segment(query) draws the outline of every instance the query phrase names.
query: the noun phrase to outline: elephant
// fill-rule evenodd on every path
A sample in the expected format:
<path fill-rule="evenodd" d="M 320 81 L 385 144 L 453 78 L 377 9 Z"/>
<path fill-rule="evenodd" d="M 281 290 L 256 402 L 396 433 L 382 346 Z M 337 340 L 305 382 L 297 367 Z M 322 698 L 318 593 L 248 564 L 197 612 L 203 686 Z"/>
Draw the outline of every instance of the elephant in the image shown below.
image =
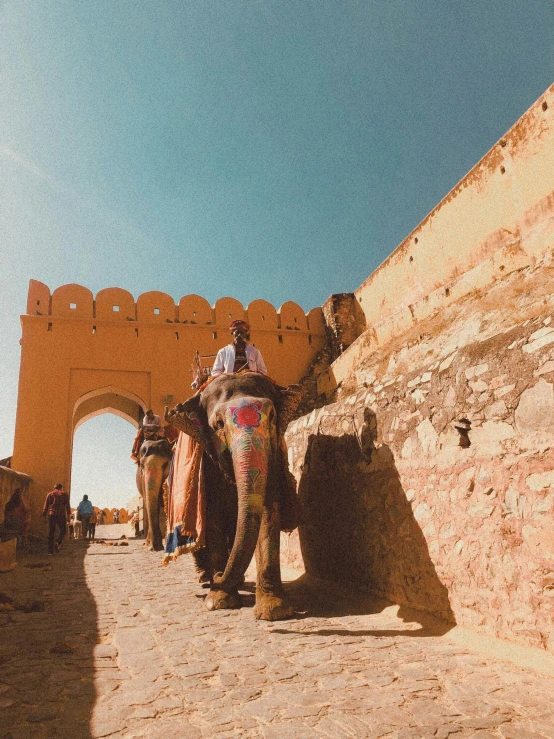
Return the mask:
<path fill-rule="evenodd" d="M 286 496 L 288 470 L 282 445 L 282 435 L 300 400 L 299 386 L 280 387 L 264 375 L 256 372 L 218 375 L 194 396 L 170 411 L 166 408 L 165 417 L 167 421 L 197 441 L 203 451 L 203 457 L 206 503 L 206 550 L 200 550 L 210 574 L 210 590 L 205 600 L 208 610 L 240 608 L 239 588 L 243 582 L 246 570 L 255 552 L 257 570 L 255 618 L 272 621 L 290 617 L 294 610 L 288 602 L 282 585 L 280 567 L 280 530 L 294 528 L 296 524 L 283 523 L 280 518 L 288 513 L 282 503 Z"/>
<path fill-rule="evenodd" d="M 144 524 L 146 535 L 146 545 L 152 551 L 161 551 L 163 547 L 163 536 L 160 523 L 160 514 L 163 507 L 163 485 L 168 475 L 172 452 L 171 446 L 166 438 L 158 439 L 155 435 L 147 433 L 138 453 L 138 466 L 136 476 L 137 488 L 142 498 L 145 511 Z"/>

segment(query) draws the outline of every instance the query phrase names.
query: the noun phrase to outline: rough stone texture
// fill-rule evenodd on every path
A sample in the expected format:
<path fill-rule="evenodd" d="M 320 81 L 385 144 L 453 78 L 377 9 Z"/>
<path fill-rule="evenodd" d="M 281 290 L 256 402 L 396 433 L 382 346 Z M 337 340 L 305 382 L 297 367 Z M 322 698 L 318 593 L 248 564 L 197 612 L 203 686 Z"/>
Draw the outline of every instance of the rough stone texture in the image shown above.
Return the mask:
<path fill-rule="evenodd" d="M 346 348 L 352 344 L 365 328 L 365 317 L 353 293 L 342 293 L 331 295 L 322 307 L 323 314 L 334 358 L 340 355 Z"/>
<path fill-rule="evenodd" d="M 554 651 L 554 342 L 546 341 L 553 333 L 554 300 L 551 289 L 554 271 L 550 256 L 447 308 L 377 351 L 369 335 L 367 352 L 359 350 L 365 334 L 357 340 L 356 359 L 331 403 L 291 423 L 287 433 L 290 463 L 297 480 L 304 514 L 299 541 L 288 538 L 285 556 L 298 559 L 301 550 L 308 573 L 336 580 L 349 580 L 399 603 L 421 608 L 478 631 Z M 461 427 L 468 427 L 469 448 L 460 446 Z"/>
<path fill-rule="evenodd" d="M 554 735 L 554 716 L 551 705 L 554 677 L 469 651 L 449 638 L 448 627 L 390 603 L 304 578 L 286 585 L 298 612 L 292 620 L 274 623 L 256 622 L 252 616 L 253 582 L 249 576 L 242 595 L 244 607 L 236 611 L 207 612 L 201 600 L 206 590 L 196 583 L 191 558 L 184 556 L 167 569 L 160 566 L 160 556 L 146 551 L 139 540 L 122 549 L 70 541 L 56 557 L 26 556 L 14 572 L 0 576 L 0 589 L 10 594 L 16 604 L 35 596 L 46 603 L 41 614 L 0 609 L 0 738 L 5 739 L 152 739 L 242 737 L 246 739 L 344 737 L 403 739 L 434 737 L 465 739 L 485 735 L 499 739 L 546 739 Z M 69 653 L 52 653 L 51 646 L 62 639 L 72 647 Z"/>

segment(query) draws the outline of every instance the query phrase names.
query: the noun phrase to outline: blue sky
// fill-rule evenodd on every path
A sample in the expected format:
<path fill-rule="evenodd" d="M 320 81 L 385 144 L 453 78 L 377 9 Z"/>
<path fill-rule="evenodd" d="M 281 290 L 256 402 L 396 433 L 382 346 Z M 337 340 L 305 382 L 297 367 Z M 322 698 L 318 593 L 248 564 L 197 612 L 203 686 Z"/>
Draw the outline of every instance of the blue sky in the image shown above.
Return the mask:
<path fill-rule="evenodd" d="M 212 301 L 227 294 L 247 303 L 261 296 L 277 306 L 292 299 L 308 310 L 335 292 L 354 290 L 546 89 L 554 80 L 554 6 L 551 0 L 457 0 L 315 1 L 133 0 L 3 0 L 0 22 L 2 50 L 0 177 L 1 192 L 0 389 L 0 458 L 12 450 L 19 357 L 19 314 L 24 311 L 29 277 L 54 287 L 76 281 L 95 291 L 115 284 L 137 295 L 152 288 L 167 291 L 176 299 L 193 291 Z M 119 465 L 133 430 L 105 415 L 78 430 L 90 451 L 102 427 L 113 441 L 101 454 L 106 467 L 96 482 L 100 491 L 106 489 L 106 473 Z M 77 448 L 73 485 L 92 460 Z M 134 492 L 131 468 L 127 492 L 121 494 L 123 503 Z"/>

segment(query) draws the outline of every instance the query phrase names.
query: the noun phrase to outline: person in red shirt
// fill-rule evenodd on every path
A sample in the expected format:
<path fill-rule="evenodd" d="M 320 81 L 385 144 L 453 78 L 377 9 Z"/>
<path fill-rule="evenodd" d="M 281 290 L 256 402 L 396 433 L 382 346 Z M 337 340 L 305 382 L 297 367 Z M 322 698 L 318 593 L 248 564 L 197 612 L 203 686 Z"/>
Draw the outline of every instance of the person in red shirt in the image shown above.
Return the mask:
<path fill-rule="evenodd" d="M 55 487 L 46 497 L 42 516 L 47 517 L 49 526 L 48 545 L 48 554 L 52 555 L 59 550 L 61 544 L 65 536 L 67 526 L 67 522 L 71 515 L 69 496 L 63 489 L 63 485 L 59 482 Z M 59 531 L 55 545 L 54 542 L 57 527 Z"/>

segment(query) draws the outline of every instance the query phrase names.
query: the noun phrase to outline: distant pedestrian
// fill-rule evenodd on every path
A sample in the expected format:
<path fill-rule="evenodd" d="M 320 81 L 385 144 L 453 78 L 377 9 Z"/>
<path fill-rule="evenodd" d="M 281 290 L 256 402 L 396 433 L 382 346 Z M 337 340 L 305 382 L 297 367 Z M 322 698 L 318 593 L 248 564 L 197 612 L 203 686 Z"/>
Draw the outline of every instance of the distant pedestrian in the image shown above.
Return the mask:
<path fill-rule="evenodd" d="M 83 528 L 82 523 L 80 519 L 80 515 L 77 510 L 74 510 L 72 514 L 71 520 L 73 524 L 73 539 L 77 540 L 82 538 L 82 534 Z"/>
<path fill-rule="evenodd" d="M 98 525 L 104 525 L 104 511 L 102 510 L 100 510 L 98 514 Z"/>
<path fill-rule="evenodd" d="M 116 510 L 115 509 L 113 519 L 114 517 L 114 524 L 119 524 L 119 510 Z"/>
<path fill-rule="evenodd" d="M 140 526 L 139 509 L 137 509 L 133 514 L 133 516 L 131 520 L 131 522 L 134 526 L 135 533 L 135 537 L 138 537 L 140 533 Z"/>
<path fill-rule="evenodd" d="M 48 545 L 48 554 L 52 555 L 59 550 L 66 533 L 68 519 L 71 514 L 69 495 L 63 491 L 63 485 L 59 482 L 55 487 L 46 497 L 42 516 L 47 517 L 49 526 Z M 55 543 L 54 541 L 57 527 L 59 534 Z"/>
<path fill-rule="evenodd" d="M 89 538 L 94 541 L 95 535 L 95 531 L 97 523 L 98 517 L 95 511 L 93 509 L 93 513 L 91 515 L 89 522 Z"/>
<path fill-rule="evenodd" d="M 82 501 L 78 504 L 77 513 L 82 523 L 82 538 L 87 540 L 89 529 L 90 519 L 93 512 L 93 507 L 92 503 L 88 500 L 88 495 L 84 494 Z"/>

